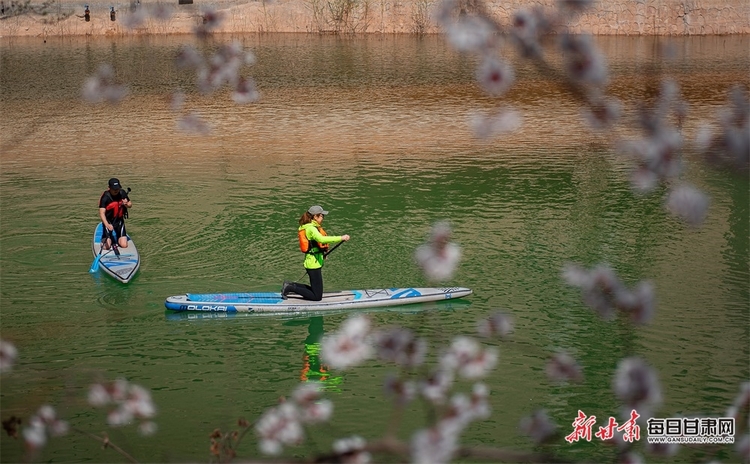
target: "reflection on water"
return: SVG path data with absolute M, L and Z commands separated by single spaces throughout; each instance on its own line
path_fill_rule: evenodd
M 328 366 L 322 363 L 320 359 L 320 354 L 321 340 L 324 334 L 324 319 L 321 317 L 314 317 L 309 319 L 308 331 L 308 335 L 304 342 L 303 366 L 300 372 L 300 381 L 305 382 L 311 381 L 320 382 L 326 391 L 341 391 L 337 388 L 343 381 L 343 377 L 331 372 Z
M 325 271 L 326 289 L 425 286 L 412 257 L 436 220 L 449 220 L 465 257 L 454 283 L 475 290 L 465 304 L 449 308 L 404 307 L 368 313 L 376 326 L 403 325 L 430 342 L 433 356 L 457 333 L 473 334 L 478 319 L 500 308 L 514 316 L 515 330 L 511 341 L 486 341 L 501 348 L 499 366 L 489 379 L 494 419 L 474 424 L 464 437 L 469 443 L 528 449 L 531 443 L 517 432 L 519 419 L 541 406 L 564 428 L 580 410 L 606 418 L 619 411 L 610 386 L 617 360 L 636 351 L 658 369 L 666 398 L 661 415 L 722 414 L 748 375 L 748 266 L 748 179 L 706 169 L 689 155 L 683 179 L 710 193 L 711 207 L 705 227 L 688 230 L 662 211 L 662 191 L 644 197 L 633 194 L 628 182 L 629 164 L 608 152 L 606 138 L 588 133 L 579 121 L 577 108 L 538 72 L 517 60 L 519 83 L 504 102 L 524 111 L 524 130 L 491 142 L 477 141 L 466 127 L 467 116 L 494 103 L 481 96 L 473 81 L 472 62 L 451 52 L 439 37 L 373 37 L 351 38 L 268 35 L 238 38 L 259 57 L 249 72 L 258 82 L 264 99 L 250 107 L 228 104 L 229 94 L 199 95 L 189 74 L 175 68 L 171 59 L 188 37 L 112 38 L 3 42 L 0 51 L 0 304 L 3 336 L 18 345 L 21 360 L 11 375 L 3 374 L 2 414 L 27 417 L 43 402 L 62 406 L 59 411 L 81 430 L 103 431 L 104 419 L 89 415 L 82 400 L 89 382 L 123 377 L 151 389 L 160 412 L 158 440 L 144 441 L 128 428 L 111 432 L 140 460 L 189 461 L 206 454 L 206 437 L 215 427 L 228 428 L 238 415 L 253 419 L 306 378 L 335 382 L 334 428 L 372 438 L 390 426 L 380 383 L 391 367 L 374 363 L 342 372 L 328 371 L 317 358 L 319 334 L 335 331 L 347 313 L 301 314 L 294 317 L 164 312 L 163 300 L 171 294 L 279 290 L 281 282 L 304 272 L 295 242 L 298 216 L 311 204 L 324 204 L 331 233 L 348 232 L 353 238 L 329 257 Z M 611 59 L 611 91 L 632 110 L 640 99 L 653 100 L 659 71 L 676 78 L 691 108 L 682 130 L 687 140 L 722 105 L 731 82 L 748 82 L 748 37 L 640 38 L 609 37 L 598 42 Z M 634 331 L 624 321 L 602 322 L 583 306 L 578 292 L 563 285 L 558 272 L 569 260 L 586 265 L 609 262 L 627 285 L 652 278 L 659 298 L 652 324 Z M 90 274 L 90 237 L 97 220 L 96 201 L 113 175 L 133 189 L 128 229 L 143 255 L 139 277 L 126 286 Z M 81 82 L 102 62 L 111 62 L 132 93 L 120 106 L 91 106 L 80 101 Z M 544 374 L 546 360 L 557 348 L 567 350 L 583 364 L 586 381 L 579 385 L 550 385 Z M 177 132 L 168 94 L 185 89 L 188 107 L 200 112 L 215 129 L 207 138 Z M 51 443 L 43 458 L 57 461 L 112 460 L 107 451 L 81 437 Z M 614 449 L 565 443 L 552 446 L 562 453 L 597 462 L 614 459 Z M 16 442 L 2 437 L 3 461 L 22 461 Z M 415 406 L 405 418 L 410 427 L 422 427 L 425 414 Z M 665 41 L 673 46 L 672 60 L 664 60 L 658 51 Z M 679 460 L 700 460 L 701 450 L 685 449 Z M 311 430 L 318 443 L 327 446 L 330 436 Z M 733 455 L 727 450 L 717 458 L 731 462 Z M 226 38 L 199 45 L 210 49 Z

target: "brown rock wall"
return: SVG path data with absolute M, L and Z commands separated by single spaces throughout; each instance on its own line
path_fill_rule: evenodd
M 73 0 L 58 0 L 57 7 L 58 12 L 71 11 L 74 15 L 58 23 L 46 24 L 40 18 L 27 15 L 3 18 L 0 22 L 0 36 L 120 35 L 190 33 L 201 23 L 202 11 L 207 8 L 218 10 L 225 19 L 217 32 L 237 32 L 388 33 L 440 32 L 430 15 L 437 0 L 331 0 L 219 1 L 207 2 L 197 0 L 191 5 L 179 5 L 174 1 L 174 13 L 169 21 L 148 20 L 136 29 L 126 28 L 122 23 L 128 18 L 135 4 L 103 0 L 84 2 Z M 750 0 L 599 0 L 593 9 L 571 21 L 570 25 L 573 32 L 589 32 L 596 35 L 705 35 L 750 34 Z M 555 7 L 555 0 L 493 0 L 488 3 L 489 10 L 503 23 L 507 23 L 514 12 L 520 9 L 538 7 L 550 9 Z M 143 0 L 138 7 L 146 9 L 157 4 L 164 5 L 161 0 Z M 85 22 L 82 17 L 85 3 L 89 5 L 92 13 L 91 21 Z M 118 21 L 110 22 L 109 7 L 115 6 Z

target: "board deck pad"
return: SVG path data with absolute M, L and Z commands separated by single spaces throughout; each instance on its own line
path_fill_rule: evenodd
M 136 273 L 139 268 L 140 262 L 140 256 L 133 240 L 128 236 L 128 248 L 119 248 L 120 255 L 118 257 L 112 249 L 101 251 L 101 256 L 99 264 L 100 269 L 117 280 L 123 283 L 128 283 Z M 92 250 L 95 258 L 98 256 L 102 246 L 101 242 L 103 230 L 103 224 L 100 222 L 97 226 L 94 233 L 92 245 Z
M 324 293 L 321 301 L 305 300 L 292 293 L 284 300 L 279 292 L 216 293 L 206 294 L 191 293 L 167 297 L 165 303 L 165 308 L 176 311 L 254 312 L 317 311 L 382 307 L 447 300 L 464 297 L 471 294 L 473 290 L 462 287 L 427 288 L 409 288 L 350 290 Z

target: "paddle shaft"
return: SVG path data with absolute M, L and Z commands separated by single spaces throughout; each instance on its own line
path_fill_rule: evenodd
M 329 250 L 323 253 L 323 257 L 325 258 L 337 248 L 345 242 L 342 240 Z M 307 272 L 306 270 L 304 275 L 299 278 L 298 281 L 303 279 Z
M 328 256 L 331 253 L 337 248 L 345 242 L 343 241 L 342 241 L 337 244 L 331 249 L 327 251 L 323 254 L 324 258 Z

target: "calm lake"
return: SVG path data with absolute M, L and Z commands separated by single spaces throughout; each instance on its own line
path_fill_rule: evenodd
M 471 287 L 475 293 L 463 302 L 371 312 L 376 326 L 403 325 L 430 341 L 433 358 L 456 334 L 474 335 L 477 321 L 499 309 L 512 314 L 516 327 L 511 339 L 486 341 L 501 351 L 498 365 L 486 382 L 491 390 L 492 418 L 472 424 L 462 436 L 463 444 L 535 449 L 518 428 L 521 418 L 543 407 L 567 435 L 579 409 L 604 421 L 621 409 L 611 387 L 619 359 L 637 353 L 658 370 L 665 401 L 657 417 L 722 416 L 750 374 L 749 178 L 710 168 L 688 151 L 683 179 L 711 195 L 711 206 L 703 228 L 688 228 L 663 210 L 664 187 L 649 195 L 635 194 L 629 185 L 631 162 L 613 153 L 609 138 L 587 131 L 575 102 L 534 68 L 510 55 L 519 80 L 502 102 L 524 112 L 522 129 L 488 142 L 475 138 L 468 124 L 470 114 L 493 106 L 474 83 L 474 60 L 454 53 L 441 37 L 376 36 L 345 38 L 298 35 L 235 36 L 258 60 L 243 72 L 256 80 L 262 99 L 253 105 L 235 105 L 226 89 L 204 96 L 195 90 L 194 77 L 173 63 L 180 46 L 189 43 L 207 51 L 234 38 L 220 35 L 203 44 L 191 37 L 2 39 L 0 58 L 0 304 L 2 337 L 19 348 L 18 364 L 2 375 L 2 420 L 14 415 L 26 420 L 43 404 L 50 404 L 78 431 L 109 434 L 113 442 L 144 462 L 209 461 L 210 432 L 235 429 L 238 416 L 252 421 L 305 380 L 323 380 L 335 408 L 332 422 L 309 429 L 309 443 L 287 452 L 307 457 L 330 446 L 331 439 L 356 434 L 372 440 L 387 431 L 392 412 L 381 386 L 392 365 L 373 361 L 352 370 L 332 371 L 318 361 L 318 340 L 339 326 L 347 314 L 291 318 L 172 313 L 163 307 L 165 297 L 183 293 L 278 291 L 283 280 L 298 280 L 304 273 L 296 236 L 298 217 L 313 203 L 329 209 L 325 230 L 353 237 L 329 257 L 324 273 L 326 290 L 430 285 L 414 265 L 413 254 L 436 221 L 450 220 L 464 259 L 451 285 Z M 750 84 L 750 36 L 683 38 L 597 38 L 610 62 L 610 92 L 624 101 L 626 118 L 633 116 L 638 101 L 653 102 L 661 75 L 678 81 L 690 109 L 682 130 L 688 140 L 723 106 L 732 83 Z M 650 278 L 656 287 L 657 309 L 651 324 L 634 330 L 625 320 L 603 321 L 582 303 L 580 292 L 561 281 L 560 271 L 567 261 L 589 266 L 609 262 L 629 286 Z M 102 274 L 88 274 L 98 199 L 111 176 L 131 188 L 132 209 L 126 226 L 143 257 L 139 274 L 126 286 Z M 134 425 L 111 430 L 106 423 L 106 411 L 87 405 L 88 385 L 120 377 L 150 389 L 158 410 L 156 435 L 141 438 Z M 52 439 L 36 459 L 47 462 L 125 462 L 124 458 L 81 433 Z M 118 105 L 86 103 L 81 97 L 83 82 L 103 63 L 111 63 L 130 94 Z M 553 385 L 545 375 L 545 363 L 556 350 L 567 350 L 584 366 L 584 383 Z M 612 462 L 616 451 L 597 439 L 570 444 L 562 439 L 548 448 L 564 458 Z M 731 446 L 681 448 L 677 461 L 739 461 Z M 177 118 L 190 110 L 200 114 L 213 130 L 207 136 L 187 134 L 177 129 Z M 423 403 L 414 403 L 396 434 L 406 439 L 429 418 Z M 2 434 L 2 462 L 23 461 L 22 442 Z M 250 433 L 238 451 L 241 458 L 258 458 L 257 441 Z M 186 105 L 177 112 L 171 109 L 171 93 L 182 89 Z M 674 55 L 667 61 L 660 52 L 667 44 Z M 456 390 L 470 391 L 465 381 Z

